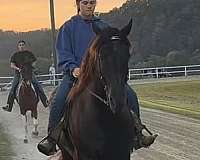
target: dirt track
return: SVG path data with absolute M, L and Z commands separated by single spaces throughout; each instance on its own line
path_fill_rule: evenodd
M 154 110 L 142 109 L 142 119 L 145 124 L 154 132 L 159 134 L 157 141 L 148 149 L 143 149 L 136 151 L 132 154 L 132 159 L 137 160 L 192 160 L 196 160 L 200 159 L 200 120 L 192 119 L 177 115 Z M 46 130 L 48 118 L 48 109 L 46 109 L 39 103 L 39 137 L 33 137 L 29 136 L 30 140 L 28 144 L 23 144 L 23 135 L 24 131 L 19 113 L 19 109 L 16 104 L 12 113 L 8 113 L 0 109 L 0 122 L 3 126 L 5 128 L 5 132 L 8 133 L 12 142 L 13 149 L 17 156 L 13 156 L 13 160 L 46 160 L 47 157 L 39 153 L 36 148 L 37 143 L 46 135 Z M 7 92 L 0 92 L 0 106 L 6 103 Z M 5 155 L 0 155 L 0 160 L 6 160 L 6 157 L 2 157 Z

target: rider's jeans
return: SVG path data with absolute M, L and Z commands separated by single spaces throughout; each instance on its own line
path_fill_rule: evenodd
M 11 88 L 9 94 L 10 95 L 16 96 L 16 90 L 19 83 L 20 77 L 20 76 L 19 72 L 15 71 L 14 78 L 13 77 Z
M 45 104 L 46 106 L 47 98 L 41 85 L 37 79 L 36 78 L 34 74 L 32 74 L 32 83 L 34 88 L 38 94 L 44 106 Z
M 140 116 L 140 112 L 138 100 L 136 92 L 128 85 L 127 84 L 127 89 L 128 103 L 129 107 L 130 106 L 134 113 L 136 113 L 139 118 Z
M 32 83 L 34 88 L 40 97 L 40 98 L 42 102 L 46 102 L 47 98 L 43 90 L 41 85 L 36 78 L 34 74 L 33 73 L 32 79 Z M 17 71 L 15 71 L 14 77 L 12 83 L 11 89 L 9 93 L 9 95 L 13 96 L 14 98 L 16 95 L 16 90 L 18 86 L 20 78 L 20 73 Z
M 61 119 L 62 118 L 66 105 L 65 107 L 67 96 L 70 90 L 71 89 L 75 79 L 73 76 L 68 73 L 65 73 L 62 81 L 60 85 L 57 90 L 56 94 L 52 101 L 50 108 L 49 122 L 48 127 L 48 131 L 50 131 L 55 128 Z

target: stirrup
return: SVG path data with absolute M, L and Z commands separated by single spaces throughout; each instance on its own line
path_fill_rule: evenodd
M 142 124 L 144 130 L 146 130 L 152 137 L 153 133 L 146 127 L 147 126 Z

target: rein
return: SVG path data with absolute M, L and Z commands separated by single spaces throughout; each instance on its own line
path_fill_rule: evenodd
M 108 97 L 107 100 L 104 99 L 89 89 L 87 87 L 88 92 L 102 102 L 107 106 L 109 106 Z

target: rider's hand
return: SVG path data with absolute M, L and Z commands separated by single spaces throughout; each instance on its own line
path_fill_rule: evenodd
M 21 72 L 21 69 L 19 68 L 16 69 L 18 70 L 16 71 Z
M 76 78 L 78 78 L 78 77 L 80 74 L 80 68 L 74 68 L 73 73 L 72 71 L 72 75 Z

